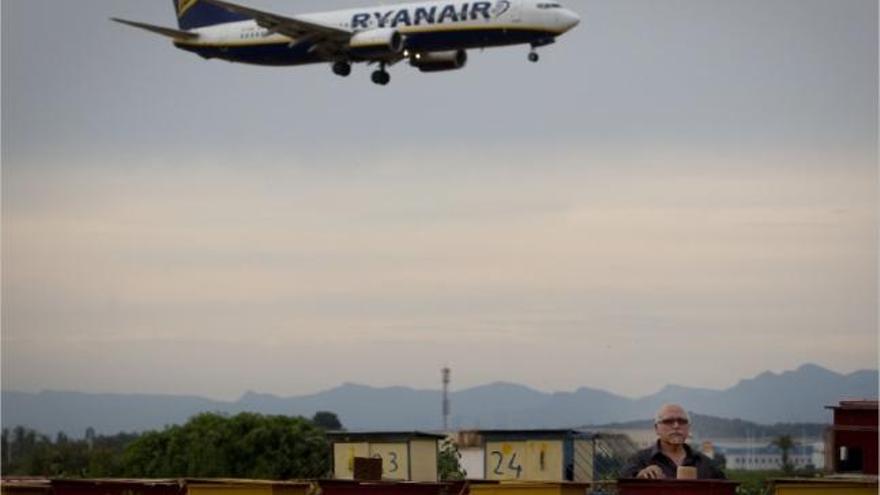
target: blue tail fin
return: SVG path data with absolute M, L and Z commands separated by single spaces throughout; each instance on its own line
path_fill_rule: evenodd
M 222 8 L 197 0 L 173 0 L 174 5 L 177 16 L 180 29 L 187 30 L 207 26 L 224 23 L 246 20 L 251 18 L 241 15 L 232 13 Z

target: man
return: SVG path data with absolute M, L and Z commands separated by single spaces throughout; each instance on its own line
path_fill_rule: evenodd
M 686 442 L 689 435 L 690 421 L 689 415 L 680 405 L 668 404 L 661 407 L 655 417 L 654 425 L 658 440 L 654 446 L 639 452 L 624 469 L 621 474 L 621 478 L 676 479 L 679 466 L 690 466 L 696 468 L 698 479 L 726 479 L 725 475 L 714 463 L 711 459 L 699 452 L 693 450 Z

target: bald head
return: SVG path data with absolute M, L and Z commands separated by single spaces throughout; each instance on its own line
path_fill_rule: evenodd
M 660 407 L 655 415 L 655 425 L 663 420 L 671 417 L 682 418 L 686 419 L 690 422 L 690 418 L 688 413 L 681 405 L 669 403 L 670 404 L 665 404 Z

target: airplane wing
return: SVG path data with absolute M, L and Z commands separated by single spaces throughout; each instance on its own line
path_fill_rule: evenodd
M 306 21 L 296 18 L 283 16 L 243 6 L 220 0 L 201 0 L 225 9 L 231 12 L 251 17 L 261 26 L 271 31 L 285 35 L 295 39 L 304 38 L 316 43 L 329 42 L 334 44 L 348 41 L 352 35 L 351 31 Z
M 116 18 L 111 18 L 113 21 L 142 29 L 175 39 L 184 40 L 189 40 L 198 38 L 199 34 L 186 31 L 179 30 L 143 23 Z

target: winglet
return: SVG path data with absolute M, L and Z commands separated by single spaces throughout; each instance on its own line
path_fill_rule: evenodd
M 152 32 L 158 34 L 178 40 L 191 40 L 199 37 L 198 33 L 196 33 L 158 26 L 116 18 L 109 18 L 113 21 Z

